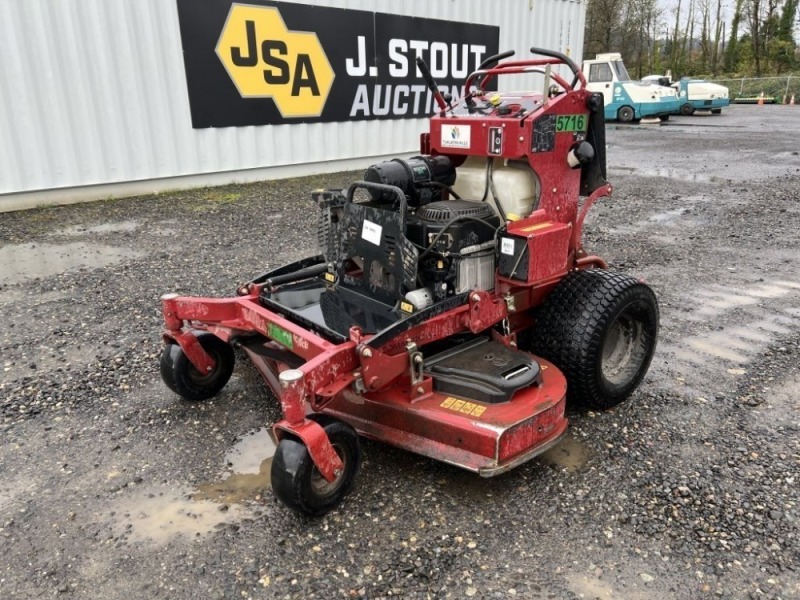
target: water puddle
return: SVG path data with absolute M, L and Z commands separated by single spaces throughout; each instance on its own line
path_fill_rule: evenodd
M 569 433 L 559 442 L 559 444 L 543 453 L 538 457 L 543 463 L 556 466 L 564 469 L 569 473 L 577 471 L 587 463 L 591 454 L 589 448 L 577 440 Z
M 184 489 L 159 494 L 141 493 L 127 497 L 125 501 L 116 506 L 112 517 L 116 522 L 114 528 L 119 536 L 130 542 L 147 542 L 163 545 L 178 537 L 197 538 L 212 532 L 219 525 L 241 521 L 248 512 L 243 508 L 235 505 L 229 506 L 208 500 L 198 501 L 192 499 L 192 494 L 189 490 Z
M 270 487 L 270 474 L 272 462 L 276 447 L 268 428 L 264 428 L 243 437 L 229 452 L 226 456 L 226 460 L 233 473 L 221 481 L 201 484 L 192 496 L 194 500 L 208 500 L 225 503 L 239 503 L 254 499 Z
M 636 175 L 644 177 L 658 177 L 682 181 L 704 183 L 724 183 L 728 181 L 726 179 L 701 173 L 680 170 L 666 169 L 655 169 L 631 167 L 617 167 L 609 170 L 609 175 Z
M 658 223 L 663 223 L 675 220 L 683 215 L 691 211 L 687 208 L 678 208 L 671 210 L 656 214 L 649 217 L 649 220 Z
M 47 277 L 80 268 L 97 268 L 109 266 L 140 257 L 142 253 L 130 249 L 98 244 L 89 244 L 82 241 L 68 244 L 52 244 L 32 243 L 4 246 L 0 248 L 0 284 L 14 284 L 38 277 Z
M 270 485 L 270 473 L 272 460 L 276 447 L 268 428 L 264 428 L 246 435 L 226 454 L 226 463 L 231 472 L 221 480 L 200 484 L 194 490 L 186 488 L 172 489 L 156 493 L 145 491 L 134 493 L 116 505 L 111 517 L 116 534 L 127 541 L 153 543 L 157 545 L 163 545 L 178 537 L 193 539 L 209 534 L 221 525 L 237 523 L 258 513 L 259 507 L 257 503 Z
M 140 225 L 138 222 L 130 220 L 131 221 L 125 221 L 113 223 L 105 223 L 89 227 L 82 225 L 73 226 L 62 230 L 58 232 L 62 235 L 69 236 L 77 236 L 91 234 L 120 233 L 135 231 Z

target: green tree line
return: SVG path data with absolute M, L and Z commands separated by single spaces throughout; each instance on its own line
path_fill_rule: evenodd
M 588 0 L 583 55 L 588 58 L 603 52 L 620 52 L 631 76 L 637 78 L 652 74 L 663 74 L 669 69 L 676 78 L 682 76 L 763 76 L 800 70 L 800 52 L 795 38 L 798 22 L 800 0 L 728 0 L 732 5 L 722 0 L 678 0 L 673 11 L 666 11 L 657 0 Z

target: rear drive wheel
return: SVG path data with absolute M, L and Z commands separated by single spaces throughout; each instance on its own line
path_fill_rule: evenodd
M 670 116 L 671 115 L 660 115 L 659 117 L 660 121 L 665 122 L 669 120 Z
M 230 345 L 211 333 L 207 332 L 201 332 L 196 336 L 203 349 L 215 360 L 215 366 L 210 373 L 202 373 L 193 366 L 180 346 L 174 343 L 168 344 L 163 348 L 160 359 L 160 372 L 165 385 L 171 390 L 187 400 L 192 401 L 200 401 L 208 399 L 216 395 L 227 383 L 233 371 L 235 360 L 234 352 Z
M 659 321 L 657 298 L 648 286 L 627 275 L 595 269 L 569 273 L 549 295 L 538 311 L 535 325 L 531 333 L 531 350 L 554 363 L 566 375 L 568 403 L 603 409 L 611 408 L 626 399 L 639 384 L 647 371 L 655 350 Z
M 629 123 L 633 121 L 635 117 L 635 113 L 632 107 L 626 106 L 622 106 L 618 111 L 617 117 L 619 121 L 625 123 Z
M 315 517 L 324 515 L 338 505 L 352 488 L 361 460 L 361 453 L 357 432 L 349 425 L 340 421 L 324 419 L 323 427 L 334 449 L 343 463 L 343 469 L 333 481 L 329 482 L 323 477 L 313 462 L 307 448 L 300 439 L 289 434 L 280 441 L 272 463 L 271 474 L 271 482 L 274 493 L 286 506 L 297 512 Z
M 716 115 L 721 114 L 722 110 L 723 109 L 716 108 L 718 109 L 711 109 L 711 114 L 712 114 Z
M 687 102 L 687 103 L 683 104 L 680 109 L 681 114 L 685 116 L 691 116 L 695 111 L 695 109 L 693 105 Z

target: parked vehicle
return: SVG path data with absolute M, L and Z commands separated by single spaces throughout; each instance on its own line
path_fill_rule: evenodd
M 653 83 L 674 88 L 678 93 L 681 102 L 680 113 L 687 116 L 692 115 L 696 110 L 709 111 L 713 114 L 720 114 L 723 108 L 730 106 L 729 91 L 727 87 L 704 80 L 698 80 L 685 77 L 676 82 L 672 82 L 669 71 L 666 76 L 652 75 L 643 78 L 642 82 Z
M 583 61 L 583 70 L 587 75 L 587 90 L 603 93 L 605 119 L 623 122 L 630 122 L 649 117 L 658 117 L 665 121 L 672 114 L 680 114 L 681 104 L 677 90 L 650 82 L 632 81 L 626 69 L 619 53 L 597 54 L 596 59 Z
M 678 90 L 680 98 L 689 100 L 681 105 L 681 114 L 692 115 L 696 110 L 709 111 L 713 114 L 721 114 L 723 108 L 730 106 L 729 93 L 728 87 L 702 80 L 695 80 L 685 77 L 671 86 Z

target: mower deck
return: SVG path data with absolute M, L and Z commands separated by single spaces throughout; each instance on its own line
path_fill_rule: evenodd
M 511 401 L 494 404 L 481 403 L 465 398 L 434 392 L 412 401 L 404 388 L 393 388 L 377 393 L 363 395 L 347 394 L 325 408 L 324 412 L 349 423 L 363 436 L 374 439 L 490 477 L 504 472 L 540 454 L 556 443 L 566 430 L 568 420 L 564 417 L 566 382 L 560 372 L 539 358 L 543 368 L 541 384 L 517 392 Z

